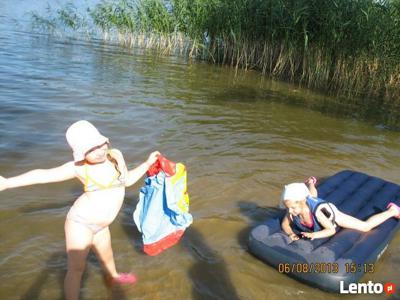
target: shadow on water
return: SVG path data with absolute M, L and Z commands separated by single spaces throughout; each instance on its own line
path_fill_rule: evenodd
M 50 277 L 56 276 L 57 278 L 58 289 L 60 292 L 58 299 L 63 299 L 63 284 L 66 271 L 67 257 L 65 252 L 60 251 L 54 253 L 49 257 L 45 263 L 45 268 L 41 271 L 39 275 L 29 289 L 25 292 L 21 298 L 23 300 L 30 300 L 41 299 L 40 297 L 41 291 L 47 287 L 48 283 Z
M 143 250 L 143 246 L 142 235 L 138 230 L 133 220 L 132 215 L 136 207 L 137 201 L 134 201 L 130 198 L 125 198 L 124 203 L 122 210 L 122 219 L 120 223 L 129 241 L 133 248 L 138 254 L 143 254 L 144 256 Z
M 195 264 L 190 269 L 188 273 L 193 285 L 192 294 L 192 298 L 201 300 L 208 299 L 223 299 L 238 300 L 240 299 L 231 281 L 224 261 L 221 256 L 216 253 L 206 242 L 202 234 L 193 227 L 189 227 L 186 231 L 180 243 L 186 248 L 195 260 Z M 126 199 L 123 209 L 121 225 L 136 252 L 143 255 L 143 245 L 141 233 L 137 229 L 132 217 L 132 213 L 136 207 L 136 202 Z
M 22 212 L 23 213 L 35 213 L 43 211 L 51 210 L 55 210 L 68 207 L 68 211 L 75 201 L 82 193 L 82 189 L 80 186 L 76 185 L 70 189 L 68 193 L 70 195 L 70 200 L 61 202 L 57 200 L 53 202 L 41 203 L 34 202 L 36 203 L 29 203 L 18 209 L 18 211 Z
M 180 243 L 189 251 L 196 261 L 189 271 L 189 276 L 193 284 L 192 293 L 192 298 L 201 300 L 208 299 L 225 299 L 236 300 L 240 299 L 236 292 L 235 288 L 231 282 L 223 259 L 205 243 L 203 236 L 194 227 L 189 227 L 186 231 Z M 137 229 L 132 218 L 132 213 L 135 208 L 136 202 L 127 201 L 124 203 L 133 203 L 131 204 L 125 204 L 123 209 L 122 226 L 135 251 L 143 255 L 143 245 L 141 233 Z
M 225 102 L 252 103 L 261 100 L 270 102 L 281 103 L 292 106 L 306 108 L 323 113 L 323 114 L 337 118 L 354 119 L 365 121 L 371 124 L 380 125 L 384 124 L 388 129 L 399 130 L 400 111 L 395 109 L 391 105 L 386 105 L 379 99 L 371 99 L 367 97 L 361 97 L 355 98 L 332 96 L 321 93 L 311 93 L 301 88 L 297 89 L 290 88 L 277 90 L 273 88 L 257 88 L 241 84 L 236 84 L 230 86 L 215 94 L 210 95 L 209 98 L 215 102 Z
M 43 299 L 40 294 L 43 290 L 47 289 L 52 277 L 56 277 L 58 287 L 59 295 L 56 299 L 64 299 L 64 280 L 67 268 L 67 254 L 63 251 L 57 251 L 49 257 L 45 263 L 45 268 L 40 273 L 40 274 L 26 292 L 21 297 L 22 300 L 30 300 Z M 108 287 L 109 293 L 109 299 L 114 299 L 123 300 L 127 299 L 121 287 L 117 286 L 112 286 L 108 283 L 105 276 L 103 276 L 103 282 Z M 90 252 L 86 261 L 94 265 L 96 269 L 102 269 L 94 253 Z M 81 285 L 81 292 L 84 288 L 88 278 L 88 272 L 85 271 L 82 278 Z
M 324 115 L 331 116 L 335 118 L 346 119 L 354 119 L 363 121 L 373 125 L 378 125 L 386 127 L 388 129 L 397 131 L 399 130 L 400 110 L 394 110 L 392 106 L 383 104 L 379 99 L 370 99 L 366 97 L 351 98 L 345 97 L 337 97 L 321 94 L 313 94 L 297 92 L 288 94 L 267 90 L 265 90 L 263 97 L 271 101 L 288 105 L 299 107 L 303 107 L 323 113 Z
M 238 201 L 238 206 L 242 214 L 248 218 L 250 226 L 239 232 L 238 237 L 238 241 L 241 247 L 247 251 L 248 249 L 248 243 L 249 235 L 252 229 L 257 225 L 263 222 L 269 218 L 278 218 L 276 217 L 282 218 L 286 211 L 282 209 L 275 207 L 259 207 L 256 203 L 245 201 Z
M 244 85 L 239 84 L 225 88 L 221 91 L 220 91 L 215 94 L 210 95 L 209 99 L 213 101 L 231 102 L 246 103 L 250 103 L 254 102 L 263 97 L 263 96 L 258 89 Z
M 18 211 L 29 214 L 30 213 L 35 213 L 48 210 L 55 210 L 63 208 L 68 207 L 68 210 L 71 207 L 75 200 L 75 199 L 70 201 L 61 203 L 60 202 L 56 202 L 43 204 L 36 204 L 38 203 L 32 204 L 28 204 L 23 207 L 19 208 Z
M 193 283 L 192 296 L 193 299 L 226 299 L 235 300 L 240 298 L 230 279 L 224 260 L 208 245 L 206 243 L 201 233 L 194 228 L 191 227 L 187 229 L 182 241 L 183 246 L 189 250 L 196 262 L 189 270 L 189 276 Z

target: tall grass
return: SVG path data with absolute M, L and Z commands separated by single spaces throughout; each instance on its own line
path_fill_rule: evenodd
M 65 6 L 59 9 L 54 13 L 49 4 L 47 5 L 46 10 L 46 15 L 44 16 L 38 14 L 34 12 L 31 13 L 32 24 L 34 29 L 38 29 L 49 32 L 53 34 L 61 34 L 61 30 L 69 29 L 74 31 L 84 29 L 86 34 L 90 34 L 89 29 L 88 23 L 84 15 L 71 3 L 67 3 Z
M 382 105 L 382 109 L 390 112 L 394 109 L 398 111 L 397 117 L 392 121 L 393 113 L 388 113 L 389 122 L 400 127 L 400 0 L 224 0 L 107 0 L 90 9 L 90 15 L 94 24 L 100 28 L 106 38 L 114 33 L 121 42 L 129 46 L 155 47 L 167 52 L 178 52 L 184 55 L 205 59 L 217 64 L 228 64 L 236 68 L 256 69 L 269 76 L 331 93 L 350 97 L 367 98 Z M 64 21 L 66 25 L 75 28 L 80 23 Z M 73 15 L 71 9 L 68 16 Z

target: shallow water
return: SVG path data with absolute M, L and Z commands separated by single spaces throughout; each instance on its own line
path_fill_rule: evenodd
M 317 290 L 280 274 L 248 253 L 246 244 L 248 232 L 251 227 L 277 211 L 281 188 L 285 183 L 303 180 L 310 175 L 324 178 L 344 169 L 352 169 L 400 183 L 400 133 L 355 120 L 325 115 L 297 104 L 299 98 L 320 99 L 320 96 L 287 84 L 267 81 L 254 72 L 235 74 L 234 70 L 186 60 L 176 57 L 161 57 L 155 54 L 97 42 L 56 38 L 19 29 L 11 21 L 10 2 L 6 1 L 0 9 L 0 64 L 0 174 L 9 177 L 31 169 L 57 166 L 72 158 L 64 137 L 65 129 L 73 122 L 80 119 L 90 120 L 123 152 L 128 165 L 132 167 L 143 161 L 152 150 L 159 150 L 172 160 L 185 162 L 188 170 L 191 206 L 194 222 L 180 243 L 159 256 L 149 258 L 140 251 L 140 237 L 131 218 L 143 180 L 128 190 L 125 205 L 111 227 L 113 246 L 118 270 L 135 272 L 140 280 L 135 287 L 108 289 L 103 281 L 99 263 L 93 255 L 89 257 L 82 289 L 82 299 L 282 299 L 292 296 L 298 299 L 338 299 L 342 297 Z M 0 299 L 56 299 L 62 296 L 62 283 L 66 268 L 63 223 L 69 208 L 82 189 L 77 180 L 49 185 L 21 188 L 0 193 Z M 397 235 L 376 266 L 376 272 L 363 278 L 374 282 L 399 281 L 400 234 Z M 354 299 L 377 299 L 372 296 L 358 296 Z

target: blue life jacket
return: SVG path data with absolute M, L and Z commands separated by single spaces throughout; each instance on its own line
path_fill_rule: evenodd
M 293 229 L 299 233 L 302 232 L 316 232 L 322 230 L 322 228 L 317 219 L 315 216 L 316 211 L 319 205 L 325 203 L 329 203 L 319 198 L 314 198 L 310 196 L 306 197 L 306 202 L 310 209 L 313 221 L 313 228 L 310 228 L 302 224 L 299 216 L 292 216 L 293 227 L 295 227 Z

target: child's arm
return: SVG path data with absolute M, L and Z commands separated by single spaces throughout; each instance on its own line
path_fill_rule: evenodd
M 134 169 L 129 171 L 128 172 L 125 184 L 126 188 L 131 186 L 139 180 L 148 170 L 151 165 L 157 161 L 157 156 L 161 153 L 157 151 L 151 153 L 146 161 Z
M 60 166 L 55 168 L 47 169 L 37 169 L 21 174 L 21 175 L 9 178 L 0 177 L 0 191 L 7 189 L 36 184 L 41 184 L 55 182 L 63 181 L 71 179 L 75 177 L 75 171 L 74 162 L 71 161 Z
M 288 214 L 286 214 L 282 221 L 281 226 L 284 232 L 294 241 L 294 240 L 298 240 L 299 238 L 293 231 L 290 225 L 291 222 L 288 216 Z
M 324 228 L 320 231 L 314 232 L 302 232 L 303 236 L 311 239 L 311 240 L 320 238 L 324 238 L 329 237 L 335 234 L 336 232 L 334 225 L 333 226 L 332 221 L 327 218 L 321 211 L 317 210 L 316 214 L 315 215 L 318 221 L 322 226 Z

